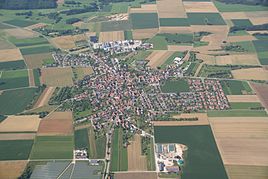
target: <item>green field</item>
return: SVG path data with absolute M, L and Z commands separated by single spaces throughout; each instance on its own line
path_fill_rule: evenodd
M 21 69 L 25 69 L 26 67 L 24 60 L 20 60 L 16 61 L 2 62 L 0 62 L 0 71 L 5 70 L 14 70 Z
M 223 78 L 230 78 L 232 77 L 231 72 L 231 68 L 227 66 L 220 66 L 210 65 L 204 64 L 201 69 L 198 75 L 200 77 L 207 77 L 214 78 L 212 77 Z
M 251 110 L 240 109 L 236 110 L 232 110 L 218 111 L 208 111 L 208 116 L 211 117 L 264 117 L 268 116 L 266 112 L 267 111 L 261 110 Z
M 13 70 L 11 71 L 6 71 L 0 72 L 1 73 L 2 73 L 0 80 L 0 90 L 25 87 L 29 86 L 28 71 L 29 70 Z
M 14 20 L 4 21 L 4 23 L 5 23 L 16 26 L 21 27 L 26 27 L 37 23 L 33 21 L 32 21 L 17 19 L 12 19 Z
M 243 41 L 241 42 L 235 42 L 230 44 L 235 45 L 237 45 L 241 47 L 243 49 L 244 49 L 245 52 L 254 53 L 256 53 L 255 47 L 254 46 L 252 42 L 253 41 Z
M 223 90 L 226 95 L 237 95 L 248 94 L 252 94 L 252 90 L 250 86 L 249 86 L 247 82 L 234 80 L 224 80 L 220 82 L 222 86 Z
M 127 148 L 123 147 L 123 138 L 122 138 L 123 133 L 122 128 L 116 128 L 114 131 L 112 143 L 112 149 L 111 166 L 111 171 L 127 171 L 128 167 L 128 159 Z
M 0 140 L 0 160 L 27 160 L 31 151 L 32 146 L 33 144 L 33 140 Z
M 73 151 L 74 145 L 73 136 L 37 136 L 34 144 L 33 149 L 30 156 L 31 159 L 72 159 L 73 155 Z
M 89 147 L 89 143 L 88 132 L 87 128 L 83 128 L 85 129 L 80 129 L 75 131 L 74 135 L 75 139 L 75 148 L 78 149 L 88 149 Z
M 165 33 L 157 35 L 159 36 L 163 36 L 167 42 L 168 44 L 173 45 L 179 45 L 177 44 L 184 45 L 192 45 L 193 41 L 193 34 L 174 34 Z
M 225 169 L 219 152 L 211 130 L 210 126 L 186 126 L 174 127 L 176 126 L 168 127 L 158 127 L 158 126 L 154 128 L 155 140 L 156 143 L 178 143 L 186 145 L 188 148 L 187 152 L 184 155 L 185 163 L 182 174 L 181 179 L 196 179 L 198 178 L 203 179 L 228 179 Z
M 220 12 L 235 12 L 252 11 L 267 11 L 268 9 L 268 7 L 257 5 L 252 5 L 236 4 L 228 4 L 217 1 L 214 1 L 214 3 L 217 8 Z
M 230 32 L 228 35 L 229 36 L 240 36 L 249 35 L 249 33 L 248 32 L 244 30 L 241 30 L 239 31 Z
M 18 47 L 29 46 L 37 45 L 48 44 L 48 41 L 43 37 L 38 37 L 23 39 L 17 39 L 14 37 L 10 37 L 8 40 L 12 43 Z
M 189 66 L 184 75 L 187 76 L 194 76 L 195 73 L 197 69 L 200 64 L 200 63 L 191 62 L 190 66 Z
M 20 48 L 21 54 L 24 55 L 37 54 L 42 53 L 46 53 L 50 52 L 53 48 L 52 46 L 48 45 L 43 45 L 41 46 L 30 47 L 24 48 Z
M 188 19 L 190 24 L 193 25 L 226 25 L 225 21 L 224 20 L 219 13 L 187 13 Z
M 129 19 L 130 17 L 130 19 L 132 26 L 133 29 L 141 29 L 158 28 L 159 26 L 158 21 L 158 17 L 157 13 L 131 13 Z
M 169 65 L 173 63 L 174 59 L 177 57 L 183 58 L 184 57 L 184 53 L 182 52 L 174 52 L 165 62 L 165 63 L 161 65 L 161 68 L 165 68 Z
M 232 109 L 245 109 L 258 108 L 262 107 L 262 104 L 258 102 L 231 102 L 230 105 Z
M 174 93 L 189 92 L 189 86 L 187 81 L 183 79 L 180 79 L 176 80 L 169 80 L 165 81 L 165 82 L 161 87 L 162 92 L 165 93 Z
M 130 21 L 124 20 L 120 21 L 111 21 L 101 22 L 100 30 L 101 32 L 110 31 L 121 31 L 130 30 L 131 28 L 131 24 L 128 22 Z
M 233 19 L 232 21 L 235 26 L 243 27 L 252 26 L 253 25 L 249 19 Z
M 190 25 L 187 18 L 160 18 L 159 21 L 160 22 L 160 26 L 171 26 L 169 27 L 176 26 L 188 26 Z
M 35 86 L 40 86 L 41 82 L 40 84 L 40 73 L 38 69 L 33 69 L 33 73 L 34 77 Z
M 262 65 L 268 65 L 268 41 L 267 39 L 265 40 L 257 40 L 253 41 L 253 43 L 255 47 L 259 60 Z
M 161 36 L 157 35 L 152 38 L 148 40 L 148 42 L 153 44 L 153 49 L 156 50 L 167 50 L 167 46 L 168 44 L 164 36 Z
M 124 31 L 124 36 L 125 40 L 132 40 L 133 38 L 132 31 Z
M 37 88 L 23 88 L 25 89 L 20 89 L 5 91 L 0 95 L 0 114 L 6 114 L 10 115 L 19 113 L 25 110 L 28 105 L 30 104 L 34 97 L 37 90 Z

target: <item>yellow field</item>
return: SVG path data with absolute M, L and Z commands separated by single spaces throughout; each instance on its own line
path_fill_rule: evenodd
M 183 2 L 185 10 L 187 13 L 190 12 L 205 12 L 207 13 L 218 12 L 218 10 L 215 6 L 213 2 L 191 2 L 185 1 Z
M 124 31 L 113 31 L 109 32 L 100 32 L 99 38 L 99 42 L 104 42 L 117 41 L 124 40 Z
M 148 65 L 153 68 L 156 68 L 162 65 L 173 53 L 174 52 L 167 51 L 161 50 L 163 51 L 154 51 L 145 59 L 149 61 Z
M 10 36 L 12 36 L 17 38 L 18 39 L 23 39 L 27 38 L 38 37 L 38 33 L 37 33 L 33 31 L 28 29 L 18 28 L 11 28 L 13 29 L 9 29 L 3 30 Z
M 129 13 L 155 13 L 157 12 L 157 8 L 156 4 L 142 4 L 140 8 L 131 8 L 129 9 Z
M 54 87 L 47 87 L 42 93 L 35 104 L 33 108 L 37 108 L 47 105 L 49 100 L 51 97 L 55 89 Z
M 41 71 L 41 79 L 42 83 L 47 85 L 48 86 L 56 87 L 71 86 L 73 85 L 73 81 L 72 79 L 73 75 L 72 70 L 70 67 L 65 67 L 67 68 L 42 68 Z
M 0 136 L 0 140 L 21 140 L 34 139 L 36 134 L 34 133 L 1 133 Z
M 1 161 L 0 164 L 0 178 L 3 179 L 17 179 L 23 172 L 27 164 L 27 163 L 26 159 L 25 161 Z
M 183 5 L 182 0 L 157 0 L 156 3 L 157 4 L 158 16 L 161 18 L 187 18 L 187 16 Z
M 23 59 L 22 54 L 21 54 L 19 49 L 17 48 L 15 49 L 10 49 L 0 50 L 0 62 L 15 61 Z
M 252 23 L 254 25 L 259 25 L 268 23 L 268 12 L 266 11 L 260 11 L 256 12 L 246 12 L 246 14 L 249 19 Z
M 201 54 L 202 53 L 197 53 L 196 56 L 197 58 L 203 60 L 205 64 L 216 64 L 216 57 L 211 55 Z
M 233 42 L 237 42 L 248 41 L 252 41 L 257 39 L 253 36 L 251 35 L 244 35 L 242 36 L 228 36 L 227 41 L 228 42 L 232 43 Z
M 51 40 L 52 44 L 53 44 L 58 48 L 64 49 L 66 50 L 71 49 L 76 47 L 75 42 L 85 40 L 87 40 L 86 36 L 82 34 L 78 34 L 80 35 L 71 35 L 56 37 L 52 39 Z
M 25 62 L 28 68 L 30 69 L 41 68 L 43 65 L 43 60 L 46 59 L 52 59 L 52 57 L 51 53 L 39 53 L 41 54 L 25 55 L 23 56 L 25 60 Z
M 227 98 L 229 102 L 260 102 L 260 101 L 257 95 L 227 95 Z
M 245 12 L 222 12 L 221 14 L 224 19 L 248 19 L 248 18 Z
M 138 29 L 132 30 L 133 39 L 140 40 L 144 39 L 151 38 L 157 34 L 158 30 L 158 28 L 155 28 L 151 29 Z
M 255 54 L 241 54 L 235 55 L 237 54 L 233 54 L 231 55 L 221 56 L 217 56 L 216 59 L 216 64 L 219 65 L 228 65 L 226 64 L 235 65 L 259 65 L 259 61 L 257 55 Z
M 231 72 L 235 79 L 239 79 L 252 80 L 268 80 L 268 71 L 263 69 L 264 68 L 250 68 L 248 69 L 244 69 L 232 70 Z
M 32 132 L 37 131 L 39 125 L 40 119 L 38 115 L 23 115 L 19 116 L 10 116 L 2 122 L 0 124 L 0 132 Z
M 249 164 L 244 164 L 246 165 L 225 165 L 225 168 L 228 174 L 229 178 L 230 179 L 267 179 L 268 177 L 268 166 L 253 166 Z

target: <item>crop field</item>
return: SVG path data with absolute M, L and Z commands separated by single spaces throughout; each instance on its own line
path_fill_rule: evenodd
M 89 141 L 88 132 L 87 128 L 83 128 L 85 129 L 80 129 L 75 131 L 74 133 L 75 141 L 75 148 L 78 149 L 86 149 L 84 148 L 88 149 L 89 147 Z
M 145 59 L 149 61 L 148 64 L 151 68 L 155 68 L 159 67 L 163 64 L 164 64 L 167 59 L 172 55 L 172 52 L 166 51 L 154 51 Z
M 132 26 L 133 29 L 145 29 L 158 28 L 159 26 L 158 21 L 158 17 L 157 13 L 132 13 L 134 14 L 130 14 L 130 19 Z
M 154 128 L 155 140 L 156 143 L 177 143 L 185 145 L 188 147 L 185 157 L 184 156 L 186 165 L 183 169 L 183 172 L 181 178 L 193 179 L 197 178 L 216 179 L 214 178 L 222 179 L 226 179 L 228 178 L 226 173 L 224 167 L 222 160 L 212 133 L 210 126 L 186 126 L 174 127 L 176 126 L 168 127 L 162 127 L 158 126 Z
M 258 102 L 231 102 L 230 105 L 232 109 L 245 109 L 258 108 L 262 107 L 262 104 Z
M 47 105 L 49 100 L 51 97 L 55 89 L 54 87 L 49 87 L 45 88 L 45 89 L 40 96 L 34 106 L 34 108 L 37 108 Z
M 0 140 L 34 140 L 36 135 L 35 133 L 29 132 L 24 132 L 26 133 L 22 132 L 23 133 L 16 132 L 12 133 L 6 132 L 8 133 L 3 132 L 5 133 L 0 133 Z
M 46 84 L 48 86 L 53 86 L 55 87 L 60 86 L 58 87 L 67 86 L 72 86 L 73 84 L 73 79 L 72 81 L 73 74 L 72 69 L 68 67 L 64 68 L 42 68 L 41 71 L 41 79 L 42 83 Z
M 188 44 L 186 45 L 190 44 L 190 46 L 193 42 L 193 34 L 172 34 L 164 33 L 162 34 L 157 35 L 159 36 L 163 36 L 169 45 L 176 45 L 181 44 L 183 45 Z
M 26 107 L 30 104 L 34 97 L 37 90 L 36 88 L 23 88 L 25 89 L 20 89 L 5 91 L 0 95 L 0 114 L 7 114 L 9 115 L 18 113 L 24 111 Z
M 35 87 L 35 79 L 34 74 L 32 69 L 28 69 L 28 75 L 29 83 L 29 87 Z
M 0 164 L 0 178 L 10 179 L 14 179 L 19 177 L 23 172 L 27 164 L 27 160 L 24 160 L 20 161 L 1 161 Z
M 34 82 L 35 86 L 40 86 L 40 73 L 38 69 L 33 69 L 32 72 L 33 70 Z
M 268 108 L 268 94 L 267 96 L 268 85 L 263 84 L 251 83 L 251 85 L 256 93 L 258 97 L 262 103 L 266 108 L 267 110 Z
M 27 65 L 28 68 L 31 69 L 40 68 L 44 65 L 42 64 L 46 64 L 46 61 L 50 60 L 51 61 L 52 59 L 52 63 L 54 61 L 52 57 L 51 53 L 40 53 L 36 54 L 26 55 L 23 56 Z
M 235 95 L 250 94 L 252 93 L 252 89 L 250 87 L 247 82 L 242 81 L 230 80 L 224 80 L 220 82 L 222 86 L 223 90 L 226 95 Z
M 133 36 L 132 31 L 124 31 L 124 36 L 125 40 L 132 40 L 133 38 Z
M 165 93 L 174 93 L 189 92 L 189 86 L 186 80 L 182 79 L 178 79 L 180 80 L 169 80 L 165 81 L 165 82 L 161 87 L 162 92 Z
M 32 146 L 33 144 L 33 140 L 0 140 L 0 160 L 27 160 L 31 151 Z
M 155 36 L 149 40 L 148 41 L 148 42 L 153 44 L 153 49 L 156 50 L 167 50 L 167 46 L 168 44 L 164 36 L 161 36 L 157 35 Z
M 198 2 L 194 1 L 194 2 L 189 1 L 185 1 L 183 2 L 185 10 L 188 13 L 198 13 L 203 12 L 210 13 L 214 13 L 218 12 L 218 10 L 215 6 L 213 2 Z
M 72 69 L 74 74 L 74 76 L 76 76 L 75 78 L 79 79 L 77 80 L 82 80 L 84 77 L 93 73 L 93 71 L 92 67 L 81 67 L 77 68 L 74 68 Z
M 36 22 L 26 20 L 16 19 L 12 19 L 14 20 L 5 21 L 3 22 L 14 26 L 22 27 L 25 27 L 35 24 Z
M 158 178 L 157 175 L 157 173 L 155 172 L 126 172 L 122 173 L 118 172 L 120 173 L 115 173 L 115 175 L 114 175 L 116 179 L 127 179 L 125 178 L 130 179 L 154 179 Z
M 18 39 L 14 37 L 10 37 L 9 40 L 11 42 L 18 47 L 30 46 L 39 45 L 48 44 L 48 42 L 45 38 L 41 37 L 28 38 L 24 39 Z
M 242 179 L 260 179 L 264 179 L 268 178 L 268 172 L 267 174 L 268 168 L 268 166 L 260 166 L 252 165 L 248 164 L 250 165 L 225 165 L 225 167 L 228 173 L 229 178 Z
M 141 7 L 134 7 L 130 8 L 129 13 L 152 13 L 157 12 L 157 8 L 156 4 L 141 4 Z
M 22 60 L 23 58 L 21 54 L 19 49 L 15 48 L 17 49 L 8 49 L 0 50 L 0 62 L 4 62 L 15 61 Z
M 243 33 L 243 31 L 239 31 L 241 32 L 233 33 L 229 33 L 228 35 L 227 42 L 233 43 L 237 45 L 239 45 L 245 50 L 243 51 L 251 52 L 255 52 L 255 49 L 252 42 L 250 42 L 257 39 L 254 36 L 246 34 L 247 33 Z M 234 43 L 236 42 L 241 42 L 239 43 Z
M 225 22 L 219 13 L 187 13 L 188 19 L 191 25 L 223 25 L 227 24 Z
M 268 65 L 268 60 L 267 56 L 268 52 L 268 40 L 255 40 L 257 41 L 253 41 L 253 43 L 254 45 L 259 58 L 260 63 L 263 65 Z
M 265 110 L 256 110 L 240 109 L 236 109 L 232 110 L 218 111 L 208 111 L 208 116 L 211 117 L 264 117 L 268 116 Z
M 230 54 L 232 55 L 220 56 L 216 56 L 216 64 L 219 65 L 251 65 L 259 65 L 259 61 L 257 55 L 253 54 Z M 250 70 L 251 69 L 247 69 L 245 70 Z M 246 69 L 242 69 L 244 70 Z
M 8 29 L 4 30 L 5 33 L 13 38 L 21 39 L 30 38 L 38 37 L 38 34 L 33 31 L 24 29 L 22 28 L 15 28 L 11 29 Z
M 128 169 L 128 157 L 127 148 L 123 147 L 123 132 L 121 128 L 117 128 L 114 130 L 112 148 L 111 166 L 111 171 L 127 171 Z
M 259 102 L 259 99 L 257 95 L 227 95 L 228 101 L 232 103 L 232 102 L 236 103 L 234 102 L 246 102 L 244 103 L 251 102 Z
M 4 62 L 0 62 L 0 71 L 7 70 L 12 70 L 25 69 L 26 67 L 24 60 L 20 60 L 16 61 L 12 61 Z
M 252 11 L 267 11 L 268 9 L 267 7 L 258 5 L 252 5 L 236 4 L 231 4 L 233 3 L 228 4 L 217 1 L 214 1 L 214 3 L 217 8 L 220 12 L 235 12 Z
M 161 68 L 165 68 L 169 65 L 173 63 L 175 58 L 177 57 L 182 58 L 184 57 L 184 53 L 182 52 L 174 52 L 171 56 L 167 58 L 167 59 L 161 66 Z
M 165 26 L 169 27 L 178 26 L 188 26 L 190 25 L 187 18 L 160 18 L 159 20 L 160 22 L 160 26 Z
M 0 90 L 10 89 L 15 88 L 25 87 L 29 86 L 29 83 L 28 70 L 18 70 L 14 71 L 3 71 L 0 80 Z
M 74 145 L 73 136 L 37 136 L 32 150 L 30 158 L 33 159 L 72 159 L 73 157 L 73 151 Z
M 230 44 L 235 45 L 236 45 L 240 46 L 243 50 L 245 52 L 252 53 L 256 53 L 255 47 L 254 46 L 252 42 L 253 41 L 244 41 L 240 42 L 234 42 Z
M 124 31 L 113 31 L 109 32 L 100 32 L 99 37 L 99 42 L 105 42 L 116 41 L 120 41 L 125 39 L 124 36 Z
M 10 116 L 2 122 L 0 124 L 0 132 L 32 132 L 37 131 L 39 125 L 40 119 L 38 115 L 22 115 L 18 116 Z
M 253 25 L 249 19 L 233 19 L 232 22 L 234 25 L 234 26 L 243 27 L 252 26 Z
M 101 32 L 112 31 L 122 31 L 129 30 L 131 29 L 131 25 L 129 21 L 127 20 L 122 20 L 120 21 L 111 21 L 101 22 L 100 26 L 100 30 Z
M 157 6 L 158 14 L 160 18 L 187 18 L 184 7 L 183 6 L 182 0 L 164 0 L 166 1 L 157 0 L 156 2 Z
M 268 80 L 268 71 L 262 68 L 247 68 L 249 69 L 244 69 L 232 70 L 232 74 L 234 78 L 234 79 L 247 80 Z
M 223 160 L 224 164 L 239 165 L 246 165 L 244 164 L 255 165 L 268 166 L 268 157 L 266 154 L 268 151 L 268 138 L 267 140 L 268 132 L 268 122 L 267 117 L 244 117 L 236 118 L 209 118 L 212 128 L 219 150 L 222 155 Z
M 22 55 L 29 55 L 33 54 L 46 53 L 50 52 L 53 48 L 51 45 L 43 45 L 41 46 L 30 47 L 20 48 L 20 50 Z

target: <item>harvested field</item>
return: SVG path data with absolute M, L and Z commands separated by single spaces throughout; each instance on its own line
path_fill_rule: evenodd
M 146 156 L 141 154 L 141 136 L 135 134 L 133 142 L 132 140 L 131 143 L 127 148 L 128 158 L 128 171 L 146 171 L 147 169 L 147 165 Z
M 22 115 L 18 116 L 10 116 L 2 122 L 0 124 L 0 132 L 33 132 L 37 131 L 39 125 L 40 119 L 38 115 Z
M 264 68 L 249 68 L 247 69 L 243 69 L 233 70 L 231 71 L 233 76 L 234 76 L 235 79 L 239 79 L 252 80 L 268 80 L 268 71 L 263 69 Z
M 23 59 L 23 58 L 21 54 L 19 49 L 17 48 L 15 49 L 10 49 L 0 50 L 0 62 L 13 61 L 15 61 Z
M 46 119 L 41 120 L 37 133 L 38 136 L 44 136 L 63 135 L 69 135 L 73 133 L 73 127 L 72 112 L 53 112 L 52 114 L 45 118 Z
M 73 75 L 72 70 L 70 67 L 65 67 L 67 68 L 42 68 L 41 71 L 41 79 L 42 83 L 47 85 L 48 86 L 58 87 L 67 86 L 71 86 L 73 85 L 73 81 L 72 79 Z
M 0 178 L 5 179 L 17 179 L 23 172 L 26 166 L 28 161 L 26 160 L 23 160 L 19 161 L 1 161 L 0 164 Z
M 157 179 L 157 173 L 155 172 L 150 172 L 146 171 L 148 172 L 115 172 L 115 179 L 127 179 L 125 178 L 130 179 Z
M 252 23 L 254 25 L 259 25 L 268 23 L 268 12 L 266 11 L 261 11 L 257 12 L 246 12 L 246 14 L 249 19 Z
M 135 39 L 139 40 L 151 38 L 157 34 L 158 30 L 158 28 L 155 28 L 151 29 L 136 29 L 132 31 L 133 39 Z
M 248 164 L 246 165 L 225 165 L 225 167 L 227 171 L 229 178 L 230 179 L 267 179 L 268 177 L 268 166 L 255 166 Z
M 260 101 L 257 95 L 227 95 L 227 98 L 229 102 L 260 102 Z
M 51 53 L 38 53 L 40 54 L 25 55 L 23 56 L 27 65 L 28 68 L 30 69 L 41 68 L 43 66 L 44 62 L 44 60 L 48 59 L 52 59 L 52 57 Z
M 34 87 L 35 85 L 35 83 L 33 71 L 32 69 L 28 69 L 29 85 L 30 87 Z
M 216 57 L 211 55 L 201 54 L 202 53 L 197 53 L 196 55 L 197 59 L 199 59 L 203 60 L 205 64 L 213 64 L 211 65 L 216 64 Z
M 199 125 L 207 125 L 209 124 L 207 114 L 205 113 L 182 113 L 184 114 L 174 115 L 173 117 L 174 119 L 187 118 L 198 118 L 198 120 L 196 121 L 153 121 L 154 126 L 182 126 Z
M 222 12 L 221 14 L 224 19 L 248 19 L 248 18 L 245 12 Z
M 251 65 L 259 65 L 259 61 L 257 55 L 255 54 L 241 54 L 235 55 L 237 54 L 231 54 L 233 55 L 220 56 L 216 56 L 216 64 L 219 65 Z M 255 68 L 249 68 L 253 71 L 254 71 Z M 245 70 L 247 69 L 242 69 Z M 249 70 L 248 68 L 247 70 Z
M 218 12 L 218 10 L 215 6 L 213 2 L 193 2 L 185 1 L 183 2 L 184 6 L 186 12 Z
M 113 31 L 111 32 L 100 32 L 99 37 L 99 42 L 106 42 L 115 41 L 119 41 L 124 40 L 124 31 Z
M 0 136 L 0 140 L 23 140 L 32 139 L 32 140 L 34 139 L 36 134 L 34 133 L 1 133 Z
M 224 164 L 238 165 L 242 165 L 247 164 L 260 166 L 268 166 L 268 156 L 266 155 L 268 151 L 268 117 L 223 117 L 221 118 L 209 118 L 215 138 L 217 144 L 223 160 Z
M 233 42 L 237 42 L 248 41 L 252 41 L 257 39 L 253 36 L 251 35 L 243 35 L 241 36 L 228 36 L 227 41 L 228 42 L 232 43 Z
M 79 68 L 74 68 L 73 70 L 74 76 L 76 76 L 75 78 L 79 80 L 81 80 L 87 75 L 89 75 L 95 72 L 93 71 L 92 67 L 77 67 Z
M 43 23 L 36 23 L 38 24 L 34 24 L 26 27 L 25 28 L 33 30 L 33 29 L 40 28 L 47 26 L 47 24 Z
M 187 26 L 183 27 L 184 26 L 178 27 L 170 27 L 162 26 L 160 27 L 159 28 L 159 33 L 169 33 L 174 34 L 178 33 L 178 32 L 182 34 L 185 33 L 190 33 L 192 32 L 192 28 Z
M 268 85 L 263 84 L 251 83 L 250 83 L 254 90 L 257 94 L 258 97 L 262 103 L 263 107 L 264 105 L 267 110 L 268 108 L 268 97 L 267 93 L 268 89 Z
M 76 47 L 75 42 L 85 40 L 87 39 L 85 35 L 81 34 L 77 35 L 73 35 L 73 36 L 71 35 L 56 37 L 52 39 L 51 40 L 52 44 L 53 44 L 58 48 L 64 49 L 66 50 L 71 49 Z
M 178 45 L 168 45 L 168 51 L 182 51 L 182 52 L 190 50 L 194 47 L 192 46 Z
M 38 37 L 38 34 L 37 33 L 30 30 L 25 29 L 21 28 L 15 28 L 11 29 L 6 29 L 5 32 L 10 36 L 12 36 L 18 39 L 22 39 L 29 38 Z
M 183 5 L 182 0 L 157 0 L 156 2 L 157 6 L 158 14 L 160 18 L 187 18 L 187 16 Z
M 152 13 L 157 12 L 157 8 L 156 4 L 141 4 L 141 7 L 139 8 L 131 8 L 129 9 L 129 13 Z
M 166 51 L 154 51 L 145 59 L 149 61 L 148 65 L 153 68 L 156 68 L 162 65 L 173 53 L 174 52 Z
M 49 100 L 51 97 L 55 89 L 54 87 L 47 87 L 42 93 L 35 104 L 33 108 L 37 108 L 47 105 Z

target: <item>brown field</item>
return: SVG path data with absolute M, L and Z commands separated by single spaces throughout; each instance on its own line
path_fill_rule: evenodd
M 268 89 L 268 85 L 264 84 L 252 83 L 250 83 L 251 87 L 253 87 L 253 88 L 261 102 L 262 102 L 262 104 L 267 110 L 268 108 L 268 92 L 267 94 Z
M 0 132 L 32 132 L 37 131 L 39 125 L 40 119 L 38 115 L 22 115 L 18 116 L 10 116 L 2 122 L 0 124 Z
M 91 37 L 92 36 L 96 36 L 96 32 L 86 32 L 85 34 L 87 38 Z
M 190 27 L 170 27 L 163 26 L 159 27 L 159 33 L 168 33 L 175 34 L 179 32 L 180 33 L 190 33 L 192 32 L 192 28 Z
M 246 14 L 249 19 L 252 23 L 254 25 L 259 25 L 268 23 L 268 12 L 266 11 L 260 11 L 256 12 L 246 12 Z
M 46 105 L 44 106 L 43 106 L 36 108 L 31 109 L 26 112 L 30 112 L 37 113 L 41 112 L 46 111 L 50 113 L 50 112 L 55 111 L 55 109 L 59 106 L 55 105 Z
M 157 34 L 158 30 L 158 28 L 155 28 L 151 29 L 138 29 L 132 30 L 133 39 L 140 40 L 144 39 L 151 38 Z
M 10 49 L 0 50 L 0 62 L 15 61 L 23 59 L 22 54 L 21 54 L 19 49 L 17 48 L 15 49 Z
M 85 35 L 81 34 L 77 35 L 71 35 L 56 37 L 52 39 L 51 38 L 51 43 L 55 45 L 58 48 L 64 49 L 66 50 L 71 49 L 76 47 L 75 42 L 85 40 L 87 39 Z
M 160 51 L 154 51 L 145 59 L 149 61 L 148 65 L 153 68 L 156 68 L 162 65 L 173 53 L 174 52 L 167 51 L 161 50 L 163 51 L 158 50 Z
M 248 41 L 252 41 L 257 39 L 253 36 L 251 35 L 244 35 L 242 36 L 228 36 L 227 41 L 228 42 L 237 42 Z
M 268 80 L 268 71 L 263 69 L 264 68 L 249 68 L 247 69 L 243 69 L 233 70 L 231 71 L 233 76 L 234 76 L 234 79 L 238 79 L 255 80 Z
M 268 118 L 266 117 L 223 117 L 221 118 L 209 118 L 210 123 L 212 127 L 212 130 L 224 164 L 237 165 L 242 165 L 247 164 L 261 166 L 268 166 Z
M 30 139 L 34 139 L 36 134 L 34 133 L 1 133 L 0 136 L 0 140 L 23 140 Z
M 46 59 L 53 59 L 51 53 L 39 53 L 41 54 L 25 55 L 23 56 L 25 60 L 25 62 L 28 68 L 30 69 L 41 68 L 43 65 L 43 60 Z
M 34 77 L 33 72 L 33 70 L 32 69 L 28 69 L 29 82 L 29 86 L 32 87 L 36 86 L 35 85 Z
M 27 26 L 26 29 L 31 29 L 32 30 L 33 29 L 46 27 L 48 25 L 44 23 L 36 23 L 38 24 L 34 24 L 30 26 Z
M 157 0 L 156 3 L 157 4 L 158 16 L 161 18 L 187 18 L 187 16 L 183 5 L 182 0 Z
M 221 14 L 224 19 L 248 19 L 248 18 L 245 12 L 222 12 Z
M 64 0 L 57 0 L 57 4 L 64 4 Z
M 191 46 L 177 45 L 168 45 L 168 51 L 183 51 L 181 52 L 190 50 L 194 47 Z
M 73 81 L 72 79 L 73 75 L 72 70 L 70 67 L 65 67 L 67 68 L 42 68 L 41 71 L 41 79 L 42 83 L 48 85 L 46 86 L 60 87 L 67 86 L 71 86 L 73 85 Z
M 3 30 L 10 36 L 12 36 L 17 38 L 18 39 L 23 39 L 27 38 L 38 37 L 38 33 L 37 33 L 33 31 L 28 29 L 18 28 L 11 28 L 13 29 L 9 29 Z
M 77 67 L 79 68 L 75 68 L 74 67 L 73 72 L 76 73 L 77 77 L 78 80 L 82 80 L 86 75 L 89 75 L 93 73 L 94 72 L 92 68 L 93 67 Z
M 185 1 L 183 2 L 184 6 L 186 12 L 209 12 L 207 13 L 212 12 L 218 12 L 218 10 L 215 6 L 213 2 L 191 2 Z
M 131 171 L 146 171 L 147 169 L 147 167 L 146 156 L 142 155 L 141 150 L 141 136 L 135 134 L 133 142 L 132 140 L 131 143 L 127 148 L 128 158 L 128 170 Z
M 5 39 L 1 39 L 0 37 L 0 50 L 11 49 L 17 48 L 16 47 L 16 46 L 9 42 Z
M 155 172 L 150 172 L 146 171 L 148 172 L 115 172 L 115 179 L 157 179 L 158 177 L 157 178 L 157 173 Z
M 140 8 L 131 8 L 129 9 L 129 13 L 152 13 L 157 12 L 157 8 L 156 4 L 142 4 Z
M 197 59 L 200 59 L 204 61 L 204 63 L 209 64 L 216 64 L 216 57 L 211 55 L 201 54 L 202 53 L 197 53 L 196 55 Z
M 247 31 L 247 33 L 252 34 L 250 35 L 257 33 L 268 33 L 268 30 L 265 30 L 261 31 Z
M 227 98 L 229 102 L 260 102 L 260 101 L 257 95 L 227 95 Z
M 99 37 L 99 42 L 104 42 L 117 41 L 124 40 L 124 31 L 113 31 L 109 32 L 100 32 Z
M 225 165 L 225 168 L 229 177 L 229 179 L 267 179 L 268 177 L 268 166 L 253 166 L 249 164 L 246 164 L 242 165 Z
M 41 136 L 60 135 L 69 135 L 73 133 L 73 125 L 72 112 L 53 112 L 53 113 L 46 117 L 45 119 L 41 120 L 37 133 L 37 135 Z
M 27 163 L 26 159 L 25 161 L 20 160 L 22 161 L 1 161 L 0 164 L 0 178 L 3 179 L 17 179 L 23 172 L 27 164 Z
M 198 125 L 207 125 L 209 124 L 207 114 L 205 113 L 182 113 L 184 114 L 175 115 L 172 117 L 176 119 L 183 118 L 193 118 L 197 117 L 199 119 L 196 121 L 153 121 L 154 126 L 181 126 Z
M 51 97 L 55 89 L 54 87 L 47 87 L 42 93 L 35 104 L 33 108 L 37 108 L 47 105 L 49 100 Z
M 229 64 L 234 65 L 259 65 L 259 61 L 257 55 L 255 54 L 231 54 L 233 55 L 220 56 L 216 56 L 216 64 L 219 65 L 225 65 Z

